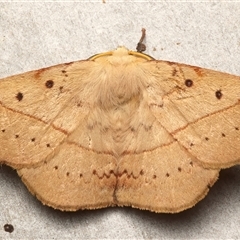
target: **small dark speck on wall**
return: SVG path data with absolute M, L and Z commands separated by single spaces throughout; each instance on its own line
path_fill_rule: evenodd
M 11 233 L 15 230 L 14 229 L 13 225 L 9 224 L 5 224 L 4 226 L 4 230 L 7 232 Z

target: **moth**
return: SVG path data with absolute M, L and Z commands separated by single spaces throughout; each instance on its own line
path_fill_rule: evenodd
M 217 179 L 220 170 L 240 163 L 240 77 L 194 66 L 154 59 L 143 53 L 144 47 L 142 43 L 145 31 L 136 52 L 120 46 L 115 50 L 99 54 L 84 60 L 62 64 L 0 79 L 0 162 L 15 169 L 29 190 L 34 195 L 44 204 L 65 211 L 75 211 L 79 209 L 94 209 L 112 206 L 126 206 L 158 212 L 176 213 L 192 207 L 204 197 Z

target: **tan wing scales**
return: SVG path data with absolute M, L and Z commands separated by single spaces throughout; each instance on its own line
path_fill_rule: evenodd
M 59 149 L 49 161 L 45 161 L 39 167 L 25 168 L 18 170 L 18 173 L 31 192 L 40 200 L 45 204 L 54 208 L 69 211 L 75 211 L 78 209 L 95 209 L 109 206 L 114 204 L 114 194 L 116 182 L 116 177 L 114 173 L 116 166 L 115 160 L 112 155 L 100 154 L 82 148 L 74 144 L 63 143 L 59 148 Z
M 157 70 L 157 72 L 176 85 L 165 91 L 163 98 L 163 103 L 161 107 L 152 106 L 152 110 L 157 118 L 161 123 L 177 141 L 185 147 L 204 167 L 211 168 L 227 168 L 240 162 L 240 136 L 239 132 L 240 126 L 240 91 L 240 77 L 205 69 L 174 63 L 167 64 L 172 67 L 172 76 L 164 75 L 164 66 L 168 63 L 165 62 L 156 62 L 156 69 L 163 69 L 163 71 Z
M 150 210 L 156 212 L 179 212 L 193 206 L 205 196 L 210 188 L 218 178 L 218 170 L 205 169 L 198 165 L 193 157 L 175 141 L 171 143 L 160 147 L 154 150 L 145 152 L 140 154 L 131 155 L 127 155 L 122 158 L 120 167 L 118 169 L 119 178 L 116 193 L 116 199 L 118 199 L 119 205 L 129 205 L 137 208 Z

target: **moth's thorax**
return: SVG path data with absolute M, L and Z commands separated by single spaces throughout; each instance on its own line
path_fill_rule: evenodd
M 91 75 L 91 81 L 89 81 L 89 89 L 91 86 L 91 91 L 93 91 L 94 102 L 102 107 L 106 109 L 118 106 L 125 104 L 131 100 L 131 98 L 136 97 L 142 95 L 143 88 L 146 84 L 145 71 L 144 65 L 150 58 L 149 56 L 139 53 L 130 51 L 123 47 L 119 47 L 114 51 L 101 54 L 95 56 L 89 59 L 94 61 L 93 71 Z

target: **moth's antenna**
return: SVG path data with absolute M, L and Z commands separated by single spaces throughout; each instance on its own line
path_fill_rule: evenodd
M 142 28 L 142 35 L 138 43 L 136 48 L 137 52 L 141 52 L 140 53 L 146 50 L 146 47 L 144 43 L 143 42 L 146 36 L 146 29 L 144 28 Z

